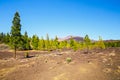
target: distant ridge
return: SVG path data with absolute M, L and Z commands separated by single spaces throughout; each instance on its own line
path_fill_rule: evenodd
M 72 37 L 75 41 L 82 42 L 83 42 L 83 37 L 78 36 L 74 36 L 70 35 L 69 36 L 62 38 L 58 38 L 58 41 L 69 41 Z
M 120 40 L 115 40 L 109 39 L 111 40 L 104 40 L 104 42 L 111 42 L 120 41 Z

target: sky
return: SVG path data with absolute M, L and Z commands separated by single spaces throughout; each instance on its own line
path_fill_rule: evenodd
M 104 40 L 111 39 L 120 39 L 120 0 L 0 0 L 0 32 L 4 32 L 5 33 L 10 32 L 12 24 L 12 22 L 15 12 L 18 11 L 20 15 L 21 23 L 21 31 L 23 35 L 26 30 L 29 36 L 31 36 L 35 34 L 41 37 L 41 36 L 46 37 L 46 34 L 49 34 L 50 38 L 54 38 L 56 36 L 61 37 L 59 38 L 65 37 L 69 35 L 78 36 L 84 37 L 87 33 L 91 39 L 97 40 L 99 37 L 100 35 Z

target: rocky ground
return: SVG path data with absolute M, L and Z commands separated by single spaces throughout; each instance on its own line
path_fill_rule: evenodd
M 0 50 L 0 80 L 120 80 L 120 48 L 107 48 L 109 49 L 101 50 L 92 50 L 87 54 L 83 52 L 85 51 L 76 51 L 76 52 L 72 50 L 50 51 L 52 52 L 42 51 L 28 51 L 30 56 L 30 58 L 24 58 L 24 55 L 25 51 L 18 51 L 17 54 L 17 59 L 12 58 L 13 56 L 13 51 L 6 50 Z M 69 57 L 70 61 L 67 60 Z

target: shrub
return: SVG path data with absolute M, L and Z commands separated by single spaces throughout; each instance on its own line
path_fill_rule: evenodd
M 66 59 L 67 63 L 69 63 L 73 60 L 69 57 L 67 58 Z
M 29 53 L 27 52 L 25 52 L 25 58 L 29 58 Z

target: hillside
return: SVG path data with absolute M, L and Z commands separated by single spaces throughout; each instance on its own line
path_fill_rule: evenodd
M 70 35 L 69 36 L 62 38 L 58 38 L 58 41 L 69 41 L 72 37 L 75 41 L 82 42 L 83 42 L 83 37 L 78 36 L 74 36 Z

